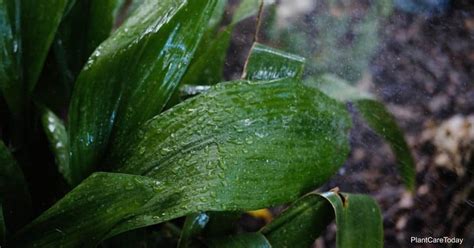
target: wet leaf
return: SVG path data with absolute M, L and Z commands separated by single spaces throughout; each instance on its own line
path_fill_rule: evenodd
M 343 80 L 331 75 L 323 75 L 323 76 L 306 80 L 306 85 L 317 88 L 333 98 L 343 102 L 352 102 L 363 118 L 372 129 L 389 143 L 397 159 L 401 176 L 404 183 L 409 190 L 414 190 L 415 184 L 415 164 L 409 147 L 405 140 L 403 133 L 392 114 L 386 109 L 384 105 L 376 100 L 375 96 L 353 87 Z
M 80 173 L 72 175 L 73 182 L 77 183 L 92 172 L 100 161 L 109 144 L 114 146 L 110 150 L 119 150 L 128 143 L 128 135 L 134 132 L 136 128 L 161 111 L 174 91 L 187 68 L 214 7 L 216 0 L 174 1 L 170 0 L 162 1 L 153 1 L 149 0 L 142 4 L 136 12 L 108 39 L 97 48 L 78 77 L 72 99 L 69 118 L 69 134 L 71 145 L 71 167 Z
M 9 229 L 13 231 L 25 224 L 29 217 L 31 205 L 30 197 L 25 179 L 21 169 L 4 143 L 0 140 L 0 203 L 3 207 L 5 222 Z
M 58 118 L 53 112 L 48 109 L 44 108 L 41 119 L 44 131 L 47 137 L 49 142 L 50 148 L 54 155 L 56 164 L 58 167 L 59 172 L 63 175 L 64 179 L 70 184 L 72 184 L 72 180 L 71 175 L 74 173 L 71 171 L 70 164 L 69 143 L 66 129 L 61 119 Z
M 0 61 L 0 89 L 10 109 L 14 114 L 18 114 L 22 109 L 24 98 L 24 89 L 21 76 L 22 75 L 21 62 L 21 49 L 20 18 L 19 16 L 20 8 L 19 2 L 14 0 L 0 0 L 0 30 L 2 30 L 2 34 L 0 37 Z
M 20 234 L 16 240 L 24 241 L 17 246 L 27 247 L 33 244 L 70 247 L 83 242 L 90 244 L 126 231 L 159 223 L 193 213 L 205 211 L 247 211 L 289 202 L 326 181 L 345 160 L 349 149 L 348 143 L 349 117 L 344 107 L 315 89 L 306 87 L 297 80 L 286 79 L 254 83 L 243 81 L 219 84 L 208 92 L 188 100 L 146 123 L 129 142 L 130 146 L 119 154 L 115 154 L 113 164 L 120 165 L 119 172 L 143 175 L 147 177 L 116 174 L 96 173 L 77 187 Z
M 22 54 L 23 69 L 24 71 L 24 78 L 27 91 L 31 93 L 35 87 L 47 55 L 65 10 L 68 0 L 21 0 L 21 6 Z
M 242 234 L 211 240 L 209 247 L 214 248 L 271 248 L 272 246 L 261 233 L 245 233 Z
M 249 80 L 269 80 L 281 78 L 301 78 L 304 71 L 305 59 L 299 56 L 283 52 L 258 43 L 254 43 L 250 52 L 250 54 L 246 64 L 243 77 Z
M 146 177 L 119 174 L 97 173 L 91 176 L 33 222 L 27 226 L 25 230 L 16 236 L 11 243 L 12 247 L 95 247 L 104 237 L 111 227 L 138 210 L 157 194 L 161 193 L 157 187 L 157 181 Z

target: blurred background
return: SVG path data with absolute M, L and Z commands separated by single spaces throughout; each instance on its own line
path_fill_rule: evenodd
M 414 247 L 410 242 L 410 237 L 442 237 L 446 236 L 464 238 L 463 247 L 474 247 L 474 182 L 473 178 L 474 126 L 474 1 L 465 0 L 281 0 L 273 7 L 266 8 L 256 40 L 283 50 L 298 54 L 307 59 L 306 77 L 329 73 L 364 91 L 372 93 L 390 110 L 403 130 L 416 162 L 416 190 L 413 195 L 406 192 L 397 173 L 395 159 L 388 145 L 362 122 L 354 111 L 355 123 L 351 134 L 352 152 L 348 161 L 335 177 L 320 190 L 327 190 L 337 186 L 344 192 L 368 193 L 375 197 L 382 208 L 385 232 L 385 247 Z M 249 18 L 237 26 L 234 32 L 225 67 L 225 77 L 230 80 L 239 77 L 256 32 L 256 18 Z M 335 226 L 331 226 L 322 239 L 316 240 L 315 247 L 334 247 Z M 261 223 L 244 219 L 244 229 L 258 228 Z M 230 15 L 239 1 L 235 0 L 226 13 Z M 416 245 L 416 247 L 445 247 L 441 245 Z

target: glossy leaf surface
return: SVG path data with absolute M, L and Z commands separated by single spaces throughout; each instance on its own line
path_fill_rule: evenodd
M 47 109 L 43 109 L 43 113 L 41 119 L 44 131 L 48 139 L 51 151 L 52 151 L 55 157 L 55 161 L 59 171 L 63 176 L 68 183 L 72 185 L 72 180 L 71 175 L 74 173 L 71 171 L 70 164 L 69 144 L 68 139 L 67 132 L 63 123 L 53 112 Z
M 281 78 L 301 78 L 304 71 L 305 59 L 296 55 L 286 53 L 258 43 L 254 43 L 250 52 L 250 54 L 245 67 L 244 78 L 250 80 L 269 80 Z
M 91 176 L 33 222 L 29 225 L 13 239 L 12 247 L 95 247 L 105 236 L 108 231 L 115 225 L 137 211 L 152 198 L 160 193 L 156 180 L 144 177 L 129 175 L 118 174 L 96 173 Z
M 92 242 L 130 230 L 159 223 L 193 213 L 204 211 L 241 211 L 252 210 L 289 202 L 326 181 L 343 163 L 348 152 L 348 131 L 350 127 L 349 117 L 344 107 L 316 90 L 307 87 L 295 80 L 287 79 L 254 83 L 244 81 L 219 84 L 208 92 L 188 100 L 151 120 L 131 139 L 129 149 L 115 156 L 115 164 L 121 165 L 119 172 L 138 174 L 148 177 L 98 173 L 88 179 L 35 221 L 31 226 L 18 236 L 18 240 L 28 240 L 32 243 L 22 244 L 28 247 L 35 243 L 46 245 L 75 245 L 79 242 Z M 96 209 L 114 209 L 109 212 Z M 55 230 L 59 225 L 61 232 Z
M 29 217 L 29 211 L 31 206 L 30 197 L 25 179 L 21 169 L 4 143 L 0 140 L 0 203 L 2 206 L 6 225 L 12 230 L 14 230 L 21 226 Z
M 0 39 L 0 66 L 0 89 L 9 107 L 13 113 L 20 113 L 24 99 L 24 89 L 22 80 L 21 57 L 20 11 L 20 5 L 18 1 L 12 0 L 0 0 L 0 28 L 1 32 Z
M 17 0 L 21 2 L 21 18 L 23 66 L 25 83 L 28 92 L 32 92 L 35 86 L 56 32 L 64 13 L 68 0 Z
M 318 88 L 326 94 L 342 102 L 352 102 L 363 118 L 372 129 L 389 143 L 396 157 L 399 167 L 399 171 L 403 181 L 409 190 L 414 190 L 415 184 L 415 164 L 409 147 L 405 140 L 403 133 L 392 114 L 388 111 L 382 103 L 378 102 L 374 96 L 350 85 L 343 80 L 331 75 L 324 75 L 318 78 L 314 78 L 306 82 L 306 85 Z
M 69 124 L 69 133 L 72 154 L 71 166 L 81 173 L 71 176 L 76 184 L 93 171 L 102 158 L 109 144 L 113 145 L 110 150 L 120 150 L 128 141 L 128 135 L 136 130 L 136 128 L 153 116 L 160 112 L 177 86 L 190 61 L 214 7 L 215 0 L 176 1 L 172 0 L 160 1 L 153 1 L 149 0 L 142 4 L 134 13 L 112 36 L 99 46 L 87 63 L 77 80 L 70 109 Z

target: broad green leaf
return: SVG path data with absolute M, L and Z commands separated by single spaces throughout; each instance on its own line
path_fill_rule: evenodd
M 5 224 L 5 220 L 4 220 L 2 204 L 0 202 L 0 246 L 5 246 L 6 236 L 6 232 L 7 232 Z
M 0 29 L 1 33 L 0 38 L 0 65 L 0 89 L 12 113 L 17 114 L 22 111 L 22 109 L 24 98 L 24 89 L 22 81 L 21 56 L 20 12 L 20 3 L 15 0 L 0 0 Z
M 110 150 L 114 151 L 128 143 L 128 136 L 147 120 L 160 112 L 178 85 L 180 80 L 187 68 L 214 7 L 216 0 L 176 0 L 155 1 L 149 0 L 142 4 L 136 12 L 108 39 L 97 48 L 78 77 L 74 91 L 69 116 L 69 133 L 71 148 L 71 167 L 80 173 L 72 175 L 73 182 L 77 183 L 92 172 L 101 160 L 109 145 L 113 145 Z
M 0 203 L 3 207 L 5 222 L 10 230 L 15 230 L 25 223 L 29 217 L 29 211 L 31 206 L 30 197 L 24 176 L 19 166 L 8 149 L 1 140 L 0 143 Z
M 68 139 L 67 132 L 63 123 L 53 112 L 48 109 L 44 108 L 41 119 L 44 131 L 48 139 L 50 147 L 55 157 L 55 161 L 59 171 L 63 176 L 66 181 L 70 184 L 72 184 L 72 180 L 71 176 L 73 173 L 71 170 L 70 165 L 69 144 Z
M 369 196 L 353 194 L 340 194 L 332 192 L 320 194 L 329 201 L 333 208 L 335 215 L 337 228 L 336 239 L 337 247 L 350 248 L 383 248 L 383 226 L 381 212 L 376 202 Z
M 272 246 L 265 237 L 265 236 L 259 233 L 245 233 L 241 234 L 222 238 L 217 238 L 210 241 L 209 247 L 214 248 L 272 248 Z M 292 247 L 297 247 L 296 245 Z
M 354 105 L 371 128 L 389 143 L 396 157 L 399 167 L 398 167 L 403 181 L 407 188 L 412 192 L 415 188 L 415 178 L 416 172 L 414 160 L 409 147 L 405 140 L 402 130 L 399 127 L 395 119 L 381 102 L 366 99 L 368 100 L 361 100 L 354 102 Z
M 208 92 L 187 100 L 148 122 L 129 142 L 129 148 L 114 157 L 120 172 L 140 174 L 148 177 L 98 173 L 90 177 L 35 221 L 17 237 L 19 246 L 28 247 L 34 244 L 70 247 L 82 242 L 90 244 L 126 231 L 159 223 L 196 212 L 219 211 L 242 211 L 258 209 L 289 202 L 326 181 L 345 160 L 349 149 L 348 143 L 349 117 L 345 107 L 314 89 L 306 87 L 297 80 L 286 79 L 254 83 L 243 81 L 219 84 Z
M 304 86 L 296 80 L 288 79 L 255 83 L 245 81 L 220 84 L 212 90 L 196 97 L 151 120 L 130 140 L 128 149 L 114 155 L 109 164 L 120 166 L 118 170 L 124 173 L 138 174 L 160 179 L 164 185 L 170 185 L 174 188 L 185 189 L 193 183 L 193 190 L 186 190 L 183 197 L 175 205 L 180 205 L 181 200 L 192 198 L 194 206 L 211 204 L 206 197 L 212 197 L 219 200 L 225 210 L 254 210 L 295 199 L 304 192 L 319 185 L 328 179 L 344 161 L 348 149 L 346 132 L 350 124 L 345 108 L 326 97 L 318 91 Z M 283 181 L 287 181 L 288 185 L 283 188 L 279 185 Z M 299 181 L 294 186 L 290 185 L 290 181 Z M 256 183 L 264 180 L 261 186 Z M 138 226 L 142 220 L 136 220 Z M 277 191 L 270 190 L 276 187 Z
M 191 242 L 192 237 L 200 233 L 204 228 L 209 221 L 209 215 L 205 213 L 195 213 L 187 216 L 181 232 L 180 239 L 179 238 L 178 248 L 184 248 L 188 247 L 190 242 Z
M 21 18 L 23 66 L 25 83 L 27 91 L 31 93 L 34 89 L 50 47 L 65 10 L 68 0 L 17 0 L 21 2 Z
M 14 237 L 11 246 L 16 247 L 95 247 L 104 237 L 107 232 L 115 225 L 143 207 L 151 199 L 162 192 L 158 181 L 145 177 L 120 174 L 96 173 L 91 176 L 33 222 L 24 230 Z
M 243 77 L 249 80 L 269 80 L 281 78 L 301 78 L 304 71 L 305 59 L 296 55 L 286 53 L 258 43 L 254 43 L 250 52 L 244 71 Z
M 316 87 L 331 97 L 342 102 L 352 102 L 363 118 L 373 130 L 389 143 L 397 159 L 399 165 L 399 169 L 402 179 L 409 190 L 414 190 L 415 184 L 415 164 L 410 150 L 406 142 L 402 131 L 397 124 L 396 120 L 384 106 L 383 104 L 377 101 L 373 95 L 362 91 L 350 85 L 343 80 L 331 75 L 324 75 L 320 77 L 308 80 L 305 84 L 311 87 Z
M 330 222 L 334 219 L 334 211 L 328 201 L 319 195 L 317 194 L 310 194 L 293 203 L 289 208 L 267 225 L 260 231 L 269 241 L 274 248 L 283 247 L 296 247 L 309 248 L 325 229 Z

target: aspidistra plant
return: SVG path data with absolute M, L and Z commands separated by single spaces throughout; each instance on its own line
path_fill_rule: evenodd
M 96 31 L 97 10 L 104 11 L 110 23 L 98 26 L 112 28 L 122 1 L 105 1 L 102 6 L 98 1 L 51 1 L 51 6 L 47 11 L 43 1 L 19 1 L 0 0 L 3 51 L 0 74 L 3 95 L 13 116 L 29 116 L 33 110 L 41 115 L 41 122 L 59 171 L 72 190 L 27 225 L 23 219 L 29 211 L 28 182 L 21 173 L 30 167 L 23 164 L 38 162 L 20 159 L 18 164 L 7 147 L 0 142 L 0 211 L 0 242 L 8 247 L 128 247 L 145 243 L 155 246 L 163 245 L 160 238 L 145 238 L 140 231 L 168 223 L 176 234 L 174 238 L 179 247 L 309 247 L 334 218 L 338 227 L 336 243 L 340 247 L 383 247 L 383 235 L 380 211 L 375 201 L 368 196 L 342 193 L 336 190 L 325 193 L 310 192 L 326 182 L 343 164 L 350 150 L 348 136 L 352 121 L 344 105 L 316 88 L 302 81 L 305 59 L 255 43 L 250 53 L 241 80 L 217 83 L 222 79 L 222 53 L 226 52 L 231 31 L 236 23 L 261 4 L 257 1 L 243 1 L 231 24 L 222 30 L 217 27 L 227 1 L 217 0 L 143 0 L 133 12 L 122 12 L 129 17 L 111 34 Z M 243 212 L 289 203 L 288 209 L 257 233 L 221 234 L 209 230 L 209 224 L 222 214 Z M 69 106 L 66 126 L 44 98 L 49 88 L 35 89 L 35 84 L 40 74 L 48 74 L 51 68 L 40 71 L 47 55 L 62 72 L 51 77 L 57 79 L 51 88 L 74 82 L 71 98 L 64 104 Z M 212 77 L 201 84 L 212 84 L 199 94 L 174 105 L 169 100 L 188 84 L 200 84 L 197 78 Z M 86 30 L 81 39 L 71 39 L 82 5 L 92 6 L 85 16 Z M 85 62 L 75 61 L 67 52 L 71 47 L 81 54 L 78 59 L 90 56 Z M 31 29 L 36 17 L 41 21 L 41 32 Z M 181 228 L 173 220 L 188 216 Z M 37 11 L 35 19 L 21 16 Z M 18 105 L 12 92 L 23 97 Z M 115 241 L 133 237 L 131 243 Z M 101 43 L 92 53 L 89 46 Z M 39 39 L 38 47 L 33 46 L 32 39 Z M 213 69 L 202 72 L 206 64 Z M 20 106 L 36 106 L 31 110 Z M 149 237 L 157 234 L 145 232 Z

